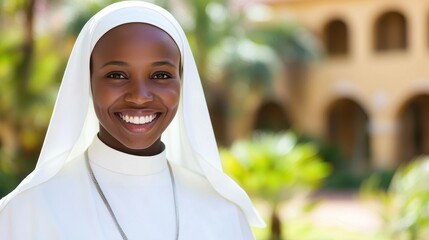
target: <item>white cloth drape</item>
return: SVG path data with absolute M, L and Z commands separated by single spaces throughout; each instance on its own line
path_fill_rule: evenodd
M 240 207 L 250 224 L 256 226 L 264 226 L 264 223 L 253 206 L 247 194 L 231 179 L 222 170 L 218 152 L 200 79 L 192 53 L 183 30 L 173 16 L 165 10 L 155 5 L 139 1 L 123 1 L 108 6 L 92 17 L 83 28 L 77 39 L 66 68 L 45 140 L 35 169 L 30 175 L 26 177 L 16 189 L 0 201 L 0 213 L 4 207 L 18 195 L 49 180 L 61 170 L 65 165 L 83 153 L 89 146 L 99 129 L 90 94 L 90 58 L 91 52 L 97 41 L 109 30 L 119 25 L 132 22 L 138 22 L 151 24 L 162 29 L 170 35 L 178 45 L 183 63 L 182 92 L 178 111 L 174 119 L 163 134 L 162 139 L 166 146 L 168 159 L 178 165 L 205 177 L 218 194 Z
M 164 240 L 174 239 L 177 230 L 181 240 L 254 240 L 250 227 L 241 210 L 234 204 L 219 195 L 205 178 L 170 162 L 174 177 L 174 188 L 169 173 L 165 151 L 157 155 L 144 157 L 127 154 L 108 147 L 96 137 L 88 149 L 89 160 L 99 184 L 128 239 Z M 0 239 L 15 240 L 76 240 L 119 240 L 121 236 L 88 174 L 83 154 L 65 164 L 59 173 L 49 180 L 18 195 L 0 212 Z M 174 198 L 173 188 L 177 190 Z M 176 220 L 176 210 L 179 217 Z

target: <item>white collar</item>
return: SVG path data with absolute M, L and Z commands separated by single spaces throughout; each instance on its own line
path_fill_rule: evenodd
M 112 148 L 108 146 L 104 143 L 96 136 L 93 141 L 88 150 L 89 160 L 90 158 L 91 163 L 95 164 L 110 171 L 122 174 L 131 175 L 149 175 L 158 173 L 167 168 L 166 150 L 164 150 L 160 153 L 156 155 L 152 156 L 141 156 L 133 155 L 121 152 Z

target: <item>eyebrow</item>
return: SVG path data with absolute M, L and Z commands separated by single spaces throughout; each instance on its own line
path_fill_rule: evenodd
M 177 66 L 175 64 L 168 60 L 163 60 L 165 61 L 159 61 L 152 63 L 152 66 L 161 66 L 166 65 L 176 68 Z
M 176 65 L 170 61 L 168 60 L 162 60 L 164 61 L 159 61 L 152 63 L 152 66 L 162 66 L 167 65 L 176 68 Z M 104 67 L 108 65 L 127 66 L 128 66 L 128 63 L 123 61 L 113 60 L 114 61 L 110 61 L 102 65 L 102 67 Z
M 108 65 L 112 65 L 123 66 L 128 66 L 128 64 L 126 62 L 114 60 L 112 61 L 110 61 L 102 65 L 102 67 L 104 67 Z

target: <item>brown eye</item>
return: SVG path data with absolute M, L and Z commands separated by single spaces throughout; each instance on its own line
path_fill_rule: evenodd
M 118 79 L 126 79 L 126 77 L 123 73 L 117 72 L 110 72 L 112 73 L 108 73 L 106 76 L 107 78 Z
M 152 78 L 155 79 L 167 79 L 171 78 L 170 74 L 163 72 L 158 72 L 154 74 L 153 74 Z

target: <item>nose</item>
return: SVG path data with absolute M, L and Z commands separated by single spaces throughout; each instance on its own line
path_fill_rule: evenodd
M 130 84 L 129 89 L 125 97 L 125 101 L 133 103 L 140 105 L 153 100 L 153 96 L 152 89 L 151 90 L 150 84 L 145 83 L 145 81 L 139 81 L 133 84 Z

